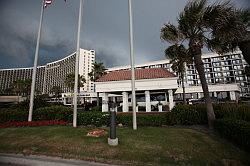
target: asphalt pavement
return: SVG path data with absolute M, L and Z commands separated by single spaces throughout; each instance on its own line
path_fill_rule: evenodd
M 57 157 L 38 156 L 34 155 L 25 156 L 20 154 L 4 154 L 0 153 L 0 166 L 111 166 L 111 165 L 93 162 L 84 161 L 80 160 L 68 159 L 64 159 Z

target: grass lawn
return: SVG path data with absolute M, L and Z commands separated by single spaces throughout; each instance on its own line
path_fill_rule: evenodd
M 240 165 L 250 165 L 250 154 L 240 150 L 231 144 L 211 134 L 208 134 L 191 129 L 178 127 L 144 127 L 134 131 L 130 128 L 118 128 L 117 134 L 119 139 L 119 145 L 116 147 L 110 147 L 107 143 L 107 136 L 98 138 L 87 137 L 86 134 L 93 128 L 85 127 L 73 128 L 70 126 L 51 126 L 47 127 L 32 127 L 10 128 L 0 129 L 0 153 L 17 153 L 42 155 L 55 156 L 59 156 L 65 158 L 73 158 L 107 163 L 129 165 L 167 165 L 171 164 L 176 165 L 221 165 L 230 161 Z

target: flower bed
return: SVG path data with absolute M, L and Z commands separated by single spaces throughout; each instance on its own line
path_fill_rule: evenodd
M 35 121 L 27 122 L 29 121 L 21 122 L 8 122 L 1 124 L 0 123 L 0 128 L 15 127 L 19 127 L 30 126 L 28 127 L 37 126 L 42 126 L 57 125 L 66 125 L 67 123 L 67 122 L 60 120 L 52 120 L 48 121 Z

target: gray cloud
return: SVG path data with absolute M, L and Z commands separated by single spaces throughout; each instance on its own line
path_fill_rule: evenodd
M 119 65 L 127 65 L 130 61 L 129 57 L 128 18 L 127 0 L 85 0 L 83 15 L 83 21 L 81 39 L 81 47 L 87 49 L 92 49 L 96 50 L 96 59 L 103 62 L 108 67 Z M 39 18 L 41 1 L 27 0 L 0 0 L 0 68 L 21 67 L 25 67 L 32 66 L 35 49 Z M 161 26 L 168 21 L 175 23 L 178 14 L 186 4 L 187 0 L 137 0 L 133 2 L 134 36 L 135 63 L 139 63 L 154 60 L 164 59 L 164 51 L 168 44 L 161 42 L 159 35 Z M 40 50 L 39 63 L 41 65 L 62 58 L 75 51 L 76 43 L 77 20 L 79 5 L 77 0 L 68 0 L 66 4 L 61 0 L 57 0 L 52 5 L 45 9 L 43 27 Z M 238 7 L 245 6 L 249 6 L 249 0 L 233 0 Z

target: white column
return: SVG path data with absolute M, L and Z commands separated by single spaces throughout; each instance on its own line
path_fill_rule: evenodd
M 108 93 L 103 93 L 102 102 L 102 112 L 108 112 Z
M 123 109 L 123 112 L 128 112 L 129 108 L 128 103 L 128 92 L 122 92 L 123 98 L 123 107 L 122 105 Z
M 212 92 L 214 93 L 214 97 L 218 98 L 217 97 L 217 92 Z
M 174 106 L 173 97 L 173 92 L 170 88 L 170 90 L 168 90 L 169 102 L 169 110 L 171 111 Z
M 235 91 L 230 91 L 230 99 L 234 101 L 236 100 L 236 95 Z
M 201 92 L 200 94 L 198 91 L 198 99 L 202 98 Z
M 151 112 L 151 107 L 150 96 L 150 92 L 149 91 L 145 91 L 145 96 L 146 108 L 146 112 Z
M 161 112 L 162 112 L 162 105 L 158 105 L 158 111 Z

